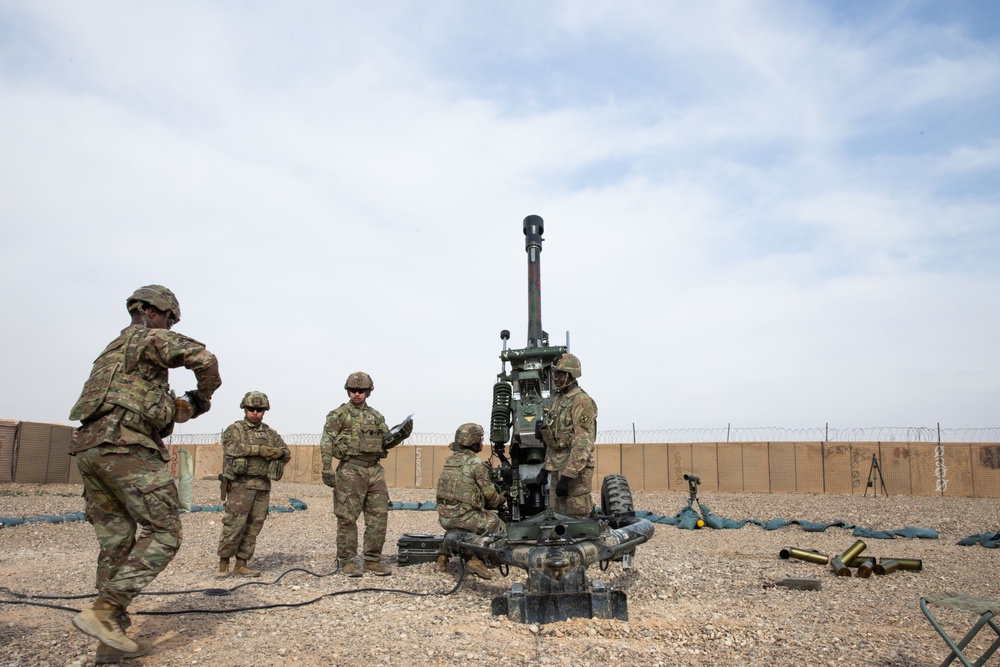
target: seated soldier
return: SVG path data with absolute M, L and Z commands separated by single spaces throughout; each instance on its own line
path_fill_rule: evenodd
M 436 499 L 440 525 L 446 530 L 460 529 L 479 534 L 484 534 L 506 530 L 506 526 L 494 509 L 501 507 L 505 499 L 491 480 L 489 465 L 476 455 L 482 450 L 484 431 L 482 426 L 468 422 L 457 429 L 454 442 L 449 447 L 455 452 L 446 460 L 438 482 Z M 467 563 L 468 570 L 484 579 L 492 579 L 494 575 L 478 557 L 471 557 Z M 449 554 L 439 553 L 436 564 L 437 571 L 445 572 Z

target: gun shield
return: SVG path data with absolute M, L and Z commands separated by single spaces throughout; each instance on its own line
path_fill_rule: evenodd
M 786 559 L 793 558 L 822 565 L 829 563 L 829 556 L 814 550 L 809 550 L 799 549 L 794 547 L 786 546 L 779 551 L 779 558 Z

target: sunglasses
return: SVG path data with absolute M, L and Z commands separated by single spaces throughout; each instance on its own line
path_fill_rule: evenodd
M 265 412 L 266 409 L 261 407 L 248 407 L 245 409 L 249 412 L 257 413 L 261 413 Z
M 366 389 L 356 388 L 350 388 L 347 390 L 351 393 L 360 394 L 365 393 L 368 391 Z

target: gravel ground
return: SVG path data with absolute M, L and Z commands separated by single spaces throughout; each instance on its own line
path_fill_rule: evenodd
M 440 533 L 434 511 L 391 511 L 384 561 L 394 566 L 393 576 L 356 579 L 292 572 L 273 585 L 247 585 L 225 597 L 197 592 L 160 596 L 142 594 L 133 604 L 130 635 L 155 644 L 151 655 L 121 664 L 142 665 L 491 665 L 769 665 L 878 665 L 897 667 L 940 664 L 948 650 L 918 609 L 919 596 L 933 591 L 958 590 L 1000 599 L 1000 550 L 956 546 L 959 538 L 1000 529 L 1000 499 L 703 494 L 702 500 L 723 518 L 842 520 L 873 529 L 895 529 L 910 525 L 935 528 L 939 540 L 868 540 L 866 555 L 923 559 L 924 570 L 863 579 L 834 577 L 827 567 L 777 557 L 786 544 L 839 555 L 855 541 L 850 531 L 833 527 L 822 533 L 806 533 L 796 525 L 772 532 L 751 525 L 739 530 L 685 530 L 658 524 L 652 541 L 638 548 L 635 570 L 625 571 L 617 563 L 601 574 L 594 566 L 589 574 L 628 594 L 629 621 L 578 619 L 544 625 L 523 625 L 490 616 L 490 599 L 525 577 L 518 569 L 488 582 L 469 577 L 454 591 L 459 568 L 454 558 L 447 574 L 434 573 L 432 563 L 395 568 L 396 540 L 404 533 Z M 83 522 L 0 527 L 0 586 L 29 595 L 90 595 L 97 550 L 92 528 Z M 270 583 L 291 567 L 329 576 L 335 570 L 334 523 L 329 490 L 322 485 L 275 483 L 271 503 L 284 506 L 290 496 L 308 503 L 308 511 L 271 514 L 259 539 L 253 565 L 266 570 L 261 582 Z M 0 590 L 0 665 L 84 666 L 92 663 L 95 643 L 70 625 L 71 611 L 8 603 L 18 599 Z M 184 515 L 184 544 L 174 561 L 145 592 L 185 591 L 234 586 L 249 580 L 213 578 L 221 513 L 205 512 Z M 79 485 L 0 485 L 0 516 L 14 517 L 82 511 Z M 686 503 L 686 493 L 635 493 L 635 507 L 671 517 Z M 790 576 L 819 576 L 821 592 L 764 588 L 764 583 Z M 941 618 L 959 637 L 974 623 L 974 617 L 941 611 Z M 217 482 L 196 482 L 195 504 L 217 504 Z M 427 489 L 391 489 L 393 501 L 432 500 Z M 303 606 L 225 613 L 190 613 L 317 600 Z M 42 601 L 77 609 L 87 600 Z

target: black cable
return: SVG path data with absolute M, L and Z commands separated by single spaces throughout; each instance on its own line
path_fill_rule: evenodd
M 465 573 L 464 562 L 462 562 L 458 579 L 452 589 L 446 592 L 419 592 L 390 588 L 371 588 L 347 589 L 325 594 L 311 600 L 294 603 L 282 603 L 221 609 L 206 609 L 200 608 L 165 611 L 134 611 L 129 614 L 158 616 L 200 613 L 216 614 L 233 613 L 278 608 L 291 608 L 307 606 L 328 597 L 367 592 L 378 592 L 395 593 L 420 597 L 433 596 L 448 596 L 458 591 L 464 580 Z M 304 572 L 318 578 L 327 577 L 340 571 L 339 564 L 337 569 L 327 574 L 317 574 L 301 568 L 293 568 L 284 572 L 272 582 L 245 582 L 230 589 L 211 588 L 182 591 L 142 592 L 138 595 L 176 595 L 200 592 L 212 596 L 225 596 L 247 585 L 274 585 L 290 572 L 297 571 Z M 0 600 L 0 604 L 35 606 L 79 613 L 80 609 L 45 603 L 28 601 L 31 599 L 77 599 L 94 597 L 94 594 L 62 596 L 28 595 L 19 593 L 6 587 L 0 587 L 0 591 L 22 599 L 16 600 Z

